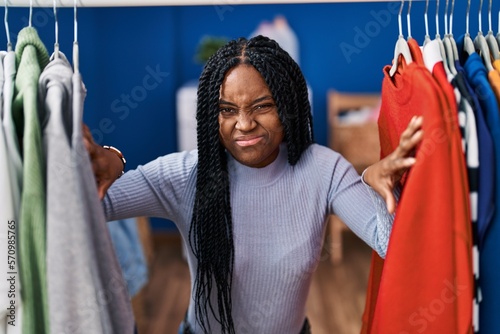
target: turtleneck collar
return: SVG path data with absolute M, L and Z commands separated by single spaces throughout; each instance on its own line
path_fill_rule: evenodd
M 284 143 L 280 145 L 278 155 L 274 161 L 265 167 L 259 168 L 255 168 L 244 165 L 237 161 L 228 152 L 228 168 L 230 176 L 230 182 L 232 183 L 243 184 L 249 186 L 265 186 L 272 183 L 280 177 L 285 171 L 288 165 L 288 156 L 287 147 Z

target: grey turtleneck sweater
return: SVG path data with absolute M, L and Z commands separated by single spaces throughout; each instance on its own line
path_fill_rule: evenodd
M 383 200 L 372 190 L 363 184 L 359 176 L 351 165 L 337 153 L 323 146 L 312 144 L 302 155 L 295 167 L 288 164 L 286 145 L 280 146 L 280 153 L 274 162 L 263 168 L 250 168 L 239 163 L 231 157 L 228 158 L 235 256 L 232 292 L 233 317 L 236 333 L 299 333 L 305 319 L 305 306 L 311 277 L 319 262 L 325 227 L 328 215 L 337 214 L 353 232 L 384 258 L 392 225 L 393 217 L 388 214 Z M 175 222 L 183 238 L 187 240 L 195 195 L 197 151 L 176 153 L 161 157 L 126 174 L 112 185 L 103 202 L 108 221 L 138 216 L 148 216 L 166 218 Z M 196 322 L 192 298 L 188 313 L 188 321 L 196 334 L 202 332 Z M 195 277 L 197 260 L 189 249 L 188 260 L 191 277 Z M 212 319 L 211 328 L 216 333 L 218 328 L 216 321 Z

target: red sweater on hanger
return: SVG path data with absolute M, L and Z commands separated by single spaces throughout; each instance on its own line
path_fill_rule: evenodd
M 454 250 L 454 258 L 457 281 L 462 282 L 467 282 L 467 298 L 457 299 L 457 316 L 459 332 L 466 330 L 472 332 L 472 311 L 474 291 L 474 285 L 472 255 L 472 247 L 473 243 L 472 232 L 472 227 L 469 197 L 469 186 L 464 152 L 462 146 L 461 137 L 458 120 L 458 109 L 456 103 L 456 98 L 454 89 L 448 80 L 444 66 L 443 61 L 435 62 L 432 68 L 432 75 L 437 83 L 436 89 L 441 89 L 444 94 L 447 107 L 443 110 L 444 121 L 448 129 L 448 137 L 451 147 L 452 167 L 451 172 L 453 175 L 451 194 L 453 194 L 454 208 L 453 212 L 455 217 L 451 223 L 453 224 Z M 413 54 L 417 49 L 420 50 L 418 44 L 414 39 L 408 42 Z M 435 53 L 439 53 L 438 49 Z
M 471 333 L 472 313 L 472 273 L 470 257 L 463 254 L 471 247 L 470 225 L 455 222 L 469 207 L 455 195 L 456 185 L 462 184 L 458 166 L 464 160 L 457 161 L 456 145 L 450 131 L 449 117 L 450 107 L 445 96 L 428 70 L 414 61 L 411 65 L 401 67 L 392 79 L 388 73 L 390 66 L 385 67 L 382 89 L 382 102 L 379 124 L 382 158 L 391 152 L 399 144 L 399 137 L 413 115 L 424 115 L 424 138 L 416 153 L 417 163 L 408 174 L 398 207 L 385 262 L 373 262 L 362 333 L 368 333 L 444 333 Z M 377 281 L 380 285 L 377 294 Z
M 380 285 L 384 264 L 384 260 L 379 256 L 377 252 L 373 251 L 372 254 L 370 272 L 368 282 L 367 293 L 365 303 L 365 308 L 362 319 L 362 325 L 361 334 L 365 334 L 376 333 L 371 330 L 373 322 Z M 401 120 L 396 119 L 397 127 L 390 126 L 390 128 L 380 129 L 381 125 L 379 123 L 379 136 L 384 136 L 384 139 L 380 138 L 381 146 L 381 158 L 383 158 L 392 152 L 394 148 L 398 145 L 401 131 L 403 131 L 411 118 L 412 115 L 395 115 L 398 116 L 404 116 L 405 118 Z M 413 62 L 412 67 L 416 64 L 420 66 L 424 66 L 424 60 L 419 49 L 417 53 L 415 49 L 410 49 Z M 404 186 L 407 174 L 404 174 L 400 182 Z M 390 80 L 387 74 L 387 68 L 384 70 L 385 80 Z M 413 38 L 408 41 L 413 40 L 418 47 L 418 44 Z M 395 74 L 400 77 L 400 72 Z M 405 63 L 399 66 L 406 66 Z

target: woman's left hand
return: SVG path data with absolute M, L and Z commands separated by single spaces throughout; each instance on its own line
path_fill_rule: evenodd
M 93 139 L 91 132 L 87 125 L 83 124 L 83 134 L 85 146 L 91 160 L 93 170 L 97 186 L 99 198 L 103 199 L 108 189 L 116 179 L 120 178 L 124 166 L 122 160 L 115 154 L 109 150 L 105 149 L 100 145 L 96 144 Z
M 414 116 L 409 123 L 408 126 L 401 135 L 398 147 L 390 154 L 378 162 L 368 167 L 364 174 L 364 181 L 369 185 L 384 198 L 389 213 L 394 213 L 396 209 L 396 200 L 393 193 L 394 188 L 399 182 L 406 171 L 415 164 L 416 160 L 413 155 L 417 146 L 421 141 L 423 137 L 423 130 L 421 129 L 423 120 L 422 116 Z

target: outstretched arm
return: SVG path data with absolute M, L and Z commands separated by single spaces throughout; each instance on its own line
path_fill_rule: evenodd
M 89 128 L 85 125 L 83 125 L 84 142 L 92 163 L 93 171 L 96 179 L 99 197 L 103 199 L 108 189 L 114 181 L 121 176 L 123 169 L 123 163 L 119 157 L 114 153 L 95 143 Z
M 367 168 L 363 174 L 363 180 L 377 192 L 386 202 L 388 212 L 392 214 L 396 209 L 396 200 L 393 193 L 394 188 L 397 186 L 403 175 L 407 170 L 415 164 L 416 160 L 414 154 L 416 148 L 423 138 L 423 130 L 421 129 L 423 120 L 422 116 L 414 116 L 405 130 L 401 135 L 398 147 L 390 154 L 376 163 Z

